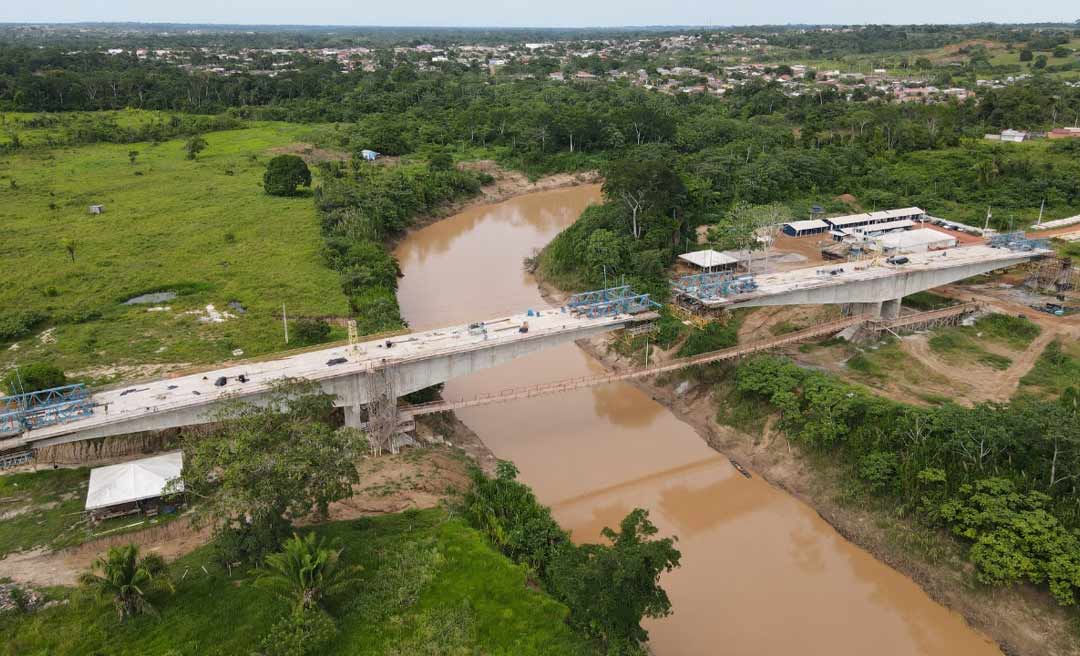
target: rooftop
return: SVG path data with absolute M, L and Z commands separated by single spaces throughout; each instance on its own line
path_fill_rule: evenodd
M 93 510 L 162 496 L 169 482 L 180 477 L 183 464 L 182 452 L 177 451 L 152 457 L 110 466 L 96 468 L 91 470 L 85 510 Z M 175 491 L 183 491 L 183 481 L 176 485 Z
M 728 266 L 737 263 L 737 259 L 729 255 L 710 249 L 692 252 L 679 255 L 679 259 L 701 268 L 709 268 L 721 266 Z

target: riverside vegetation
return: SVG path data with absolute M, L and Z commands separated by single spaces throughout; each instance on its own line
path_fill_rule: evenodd
M 342 522 L 324 522 L 329 504 L 350 496 L 359 479 L 354 464 L 365 441 L 358 431 L 331 425 L 332 399 L 311 383 L 287 382 L 276 387 L 266 405 L 233 404 L 221 412 L 221 429 L 212 435 L 183 437 L 185 493 L 193 504 L 193 522 L 213 528 L 213 542 L 167 566 L 154 554 L 141 556 L 133 545 L 113 548 L 83 578 L 83 589 L 51 588 L 47 595 L 68 603 L 30 613 L 0 613 L 0 625 L 8 637 L 0 653 L 84 653 L 106 649 L 114 653 L 230 654 L 251 651 L 272 656 L 336 653 L 386 653 L 641 654 L 647 635 L 639 621 L 672 612 L 658 576 L 680 564 L 673 538 L 658 538 L 643 509 L 631 512 L 616 531 L 606 528 L 602 536 L 610 543 L 574 545 L 505 461 L 494 479 L 476 471 L 455 512 L 437 509 Z M 546 592 L 531 590 L 525 584 L 539 579 Z M 115 613 L 101 613 L 111 603 Z

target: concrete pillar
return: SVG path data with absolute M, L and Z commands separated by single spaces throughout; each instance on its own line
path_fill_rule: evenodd
M 881 305 L 881 319 L 887 321 L 895 320 L 899 317 L 901 309 L 902 297 L 885 301 Z
M 361 416 L 362 407 L 358 405 L 343 405 L 344 417 L 344 426 L 349 428 L 362 429 L 362 423 Z
M 871 319 L 880 319 L 882 316 L 882 308 L 883 304 L 880 300 L 876 302 L 868 302 L 864 303 L 860 302 L 850 303 L 851 315 L 864 315 Z

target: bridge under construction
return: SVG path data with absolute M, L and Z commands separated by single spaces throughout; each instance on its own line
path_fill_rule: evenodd
M 730 359 L 862 325 L 878 330 L 935 318 L 935 312 L 900 317 L 900 299 L 906 295 L 1040 257 L 1046 249 L 1008 244 L 1003 247 L 975 246 L 914 255 L 898 260 L 846 263 L 827 270 L 808 268 L 752 278 L 712 274 L 681 279 L 672 283 L 675 300 L 708 310 L 782 304 L 843 304 L 853 309 L 852 316 L 777 338 L 639 370 L 543 384 L 480 397 L 400 408 L 398 400 L 404 395 L 538 351 L 615 330 L 633 328 L 656 318 L 657 303 L 625 286 L 574 294 L 561 308 L 545 308 L 474 323 L 402 335 L 293 354 L 271 360 L 249 362 L 91 393 L 81 385 L 0 399 L 0 455 L 83 440 L 214 422 L 222 402 L 237 399 L 258 403 L 280 379 L 314 380 L 344 408 L 345 424 L 390 439 L 411 416 L 552 393 L 662 373 L 688 366 Z M 936 311 L 943 317 L 960 315 L 972 309 L 964 306 Z

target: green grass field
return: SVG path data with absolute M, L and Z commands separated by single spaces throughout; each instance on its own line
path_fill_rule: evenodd
M 430 654 L 549 655 L 598 653 L 566 625 L 567 607 L 526 585 L 525 571 L 491 548 L 479 533 L 437 509 L 325 524 L 316 530 L 342 541 L 345 561 L 363 566 L 360 585 L 329 608 L 339 627 L 338 637 L 325 654 Z M 110 603 L 70 589 L 49 589 L 51 595 L 69 598 L 69 603 L 25 616 L 0 614 L 0 654 L 109 654 L 114 656 L 156 654 L 213 656 L 256 653 L 263 637 L 288 608 L 285 602 L 252 585 L 251 574 L 235 567 L 231 575 L 214 563 L 210 549 L 204 547 L 170 565 L 177 592 L 152 597 L 161 617 L 141 616 L 120 625 Z
M 1036 362 L 1033 368 L 1020 381 L 1020 393 L 1041 397 L 1056 398 L 1068 387 L 1080 385 L 1080 341 L 1056 339 L 1048 345 Z
M 195 162 L 185 159 L 182 138 L 159 143 L 105 144 L 54 149 L 38 148 L 0 157 L 0 224 L 5 228 L 0 250 L 5 284 L 0 289 L 0 309 L 37 311 L 46 314 L 49 333 L 21 339 L 17 346 L 0 345 L 0 369 L 28 361 L 50 360 L 70 370 L 153 363 L 204 363 L 227 359 L 235 348 L 250 356 L 284 348 L 280 317 L 283 302 L 290 316 L 343 316 L 349 311 L 336 274 L 322 265 L 316 212 L 311 197 L 279 198 L 266 195 L 261 188 L 261 176 L 272 149 L 305 140 L 308 127 L 260 122 L 248 128 L 205 134 L 208 147 Z M 177 299 L 157 305 L 171 309 L 149 312 L 151 305 L 127 306 L 121 302 L 140 293 L 165 290 L 181 292 Z M 199 321 L 208 303 L 237 316 L 221 323 Z M 89 215 L 90 204 L 104 204 L 105 214 Z M 75 243 L 74 262 L 65 248 L 64 239 Z M 228 308 L 230 300 L 242 304 L 245 314 Z M 138 151 L 132 164 L 129 151 Z
M 1013 351 L 1023 351 L 1041 332 L 1039 325 L 1025 319 L 1001 314 L 992 314 L 979 319 L 973 326 L 945 328 L 935 331 L 929 342 L 930 349 L 949 360 L 955 362 L 973 361 L 998 370 L 1008 369 L 1013 362 L 1009 357 L 986 350 L 984 342 L 993 342 Z

